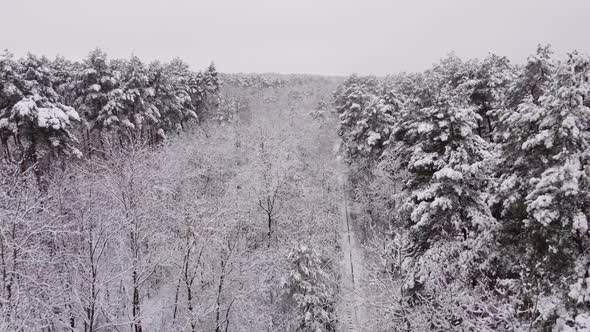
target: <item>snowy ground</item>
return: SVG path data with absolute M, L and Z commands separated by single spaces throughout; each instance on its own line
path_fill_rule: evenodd
M 338 299 L 337 309 L 339 321 L 338 331 L 364 331 L 365 313 L 363 303 L 363 289 L 362 284 L 364 280 L 365 270 L 361 262 L 362 253 L 360 244 L 356 236 L 355 229 L 349 208 L 348 200 L 347 181 L 345 171 L 345 167 L 339 159 L 339 169 L 340 173 L 339 180 L 342 189 L 341 218 L 339 227 L 341 251 L 340 272 L 340 295 Z

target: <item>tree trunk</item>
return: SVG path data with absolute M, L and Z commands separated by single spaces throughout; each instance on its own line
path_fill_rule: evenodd
M 177 315 L 178 303 L 178 299 L 179 293 L 182 277 L 180 277 L 178 281 L 175 293 L 174 307 L 173 314 L 173 325 L 174 325 Z
M 191 331 L 196 332 L 196 327 L 193 318 L 193 303 L 192 305 L 193 300 L 192 287 L 193 279 L 189 277 L 188 272 L 188 268 L 190 257 L 191 252 L 190 247 L 185 256 L 184 276 L 187 294 L 187 307 L 189 312 L 189 316 L 191 327 Z
M 137 272 L 138 271 L 134 270 L 132 275 L 133 279 L 133 286 L 132 313 L 133 317 L 132 328 L 134 332 L 142 332 L 142 329 L 140 317 L 140 308 L 139 293 L 139 289 Z
M 488 124 L 489 136 L 490 142 L 494 143 L 493 142 L 493 138 L 492 133 L 493 133 L 493 129 L 490 117 L 486 115 L 487 123 Z
M 89 329 L 89 332 L 93 332 L 94 330 L 95 308 L 96 298 L 97 296 L 95 282 L 96 284 L 96 274 L 95 269 L 96 268 L 92 267 L 93 271 L 91 290 L 91 303 L 89 307 L 87 309 L 87 317 Z
M 90 157 L 92 152 L 91 144 L 90 139 L 91 141 L 90 132 L 90 131 L 87 127 L 86 129 L 86 137 L 85 148 L 86 156 Z
M 221 271 L 216 302 L 216 327 L 215 332 L 221 332 L 220 311 L 220 307 L 221 295 L 223 287 L 225 275 L 225 263 L 222 259 L 221 264 Z
M 76 331 L 75 315 L 74 314 L 72 310 L 72 306 L 71 304 L 67 304 L 66 308 L 67 307 L 70 313 L 70 320 L 69 318 L 70 326 L 70 330 L 72 331 Z
M 187 282 L 187 299 L 189 314 L 190 323 L 192 332 L 196 332 L 196 326 L 193 317 L 193 307 L 192 303 L 193 301 L 193 297 L 191 285 Z
M 8 145 L 8 137 L 3 137 L 2 140 L 3 153 L 5 157 L 9 162 L 13 160 L 12 159 L 9 146 Z
M 17 262 L 17 256 L 18 256 L 16 247 L 13 247 L 12 256 L 12 270 L 10 274 L 9 280 L 6 287 L 7 293 L 7 300 L 9 303 L 12 298 L 12 287 L 14 280 L 16 270 Z M 12 223 L 12 236 L 13 242 L 16 238 L 16 223 Z
M 268 245 L 269 249 L 271 245 L 272 229 L 272 217 L 270 211 L 268 214 L 267 212 L 268 224 L 268 234 L 267 232 L 268 240 Z

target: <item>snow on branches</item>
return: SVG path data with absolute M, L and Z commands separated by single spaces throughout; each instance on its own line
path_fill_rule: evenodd
M 366 181 L 378 181 L 384 176 L 402 183 L 402 191 L 396 195 L 404 198 L 404 204 L 395 204 L 394 220 L 372 220 L 371 224 L 387 223 L 381 228 L 408 231 L 417 249 L 404 291 L 433 305 L 445 303 L 437 289 L 442 286 L 464 293 L 465 286 L 504 294 L 496 300 L 510 299 L 514 307 L 484 323 L 489 329 L 503 317 L 515 317 L 526 325 L 566 330 L 573 326 L 584 329 L 588 320 L 588 264 L 590 201 L 590 57 L 573 51 L 562 61 L 553 60 L 551 48 L 539 46 L 524 66 L 514 66 L 504 57 L 491 55 L 483 60 L 463 61 L 453 54 L 423 73 L 393 75 L 384 79 L 350 77 L 336 93 L 335 107 L 340 116 L 340 134 L 347 157 L 354 163 L 365 162 Z M 374 169 L 386 170 L 385 176 Z
M 4 159 L 20 161 L 23 169 L 35 166 L 39 172 L 50 163 L 47 156 L 58 156 L 62 159 L 70 155 L 79 156 L 103 149 L 105 140 L 112 139 L 121 145 L 133 142 L 154 145 L 162 141 L 169 134 L 184 129 L 190 120 L 199 119 L 212 104 L 219 87 L 216 69 L 212 63 L 204 72 L 192 72 L 182 60 L 177 59 L 165 64 L 156 61 L 147 66 L 138 58 L 109 60 L 103 51 L 95 49 L 81 62 L 71 62 L 59 57 L 53 60 L 29 54 L 23 58 L 15 59 L 12 54 L 6 51 L 0 55 L 0 138 Z

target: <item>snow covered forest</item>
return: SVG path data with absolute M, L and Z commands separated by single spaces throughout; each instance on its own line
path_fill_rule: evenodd
M 590 264 L 588 226 L 590 200 L 590 57 L 574 51 L 563 57 L 554 55 L 550 46 L 539 46 L 521 66 L 498 54 L 468 61 L 451 54 L 422 73 L 398 73 L 385 77 L 218 73 L 214 65 L 195 72 L 182 60 L 145 63 L 137 57 L 116 60 L 97 48 L 81 61 L 30 55 L 18 58 L 6 51 L 0 57 L 0 331 L 487 331 L 590 331 Z
M 53 60 L 32 55 L 17 59 L 5 52 L 0 59 L 0 124 L 3 156 L 0 168 L 0 331 L 237 331 L 294 330 L 299 326 L 333 331 L 335 275 L 331 262 L 335 259 L 336 223 L 338 214 L 332 143 L 337 140 L 335 121 L 327 122 L 329 98 L 336 81 L 319 77 L 281 77 L 273 75 L 218 75 L 213 65 L 195 73 L 182 61 L 143 63 L 137 58 L 110 60 L 104 52 L 96 50 L 80 63 L 60 58 Z M 313 323 L 305 319 L 313 313 Z
M 561 59 L 552 56 L 551 47 L 539 47 L 522 66 L 512 65 L 505 57 L 490 55 L 484 59 L 463 61 L 452 54 L 423 73 L 394 75 L 384 79 L 351 76 L 338 89 L 334 105 L 340 116 L 339 132 L 350 167 L 350 176 L 359 210 L 356 218 L 373 272 L 366 284 L 370 330 L 397 331 L 459 331 L 590 331 L 590 298 L 588 218 L 590 211 L 590 57 L 574 52 Z

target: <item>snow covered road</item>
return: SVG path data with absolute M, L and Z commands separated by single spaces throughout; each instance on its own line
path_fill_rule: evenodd
M 339 331 L 363 331 L 364 321 L 364 312 L 362 290 L 362 285 L 364 273 L 364 269 L 361 263 L 362 253 L 360 244 L 355 233 L 355 228 L 352 222 L 348 201 L 347 180 L 345 172 L 345 167 L 339 159 L 340 173 L 339 180 L 342 191 L 341 214 L 341 218 L 339 227 L 341 251 L 340 272 L 340 294 L 337 308 L 339 321 L 338 327 Z

